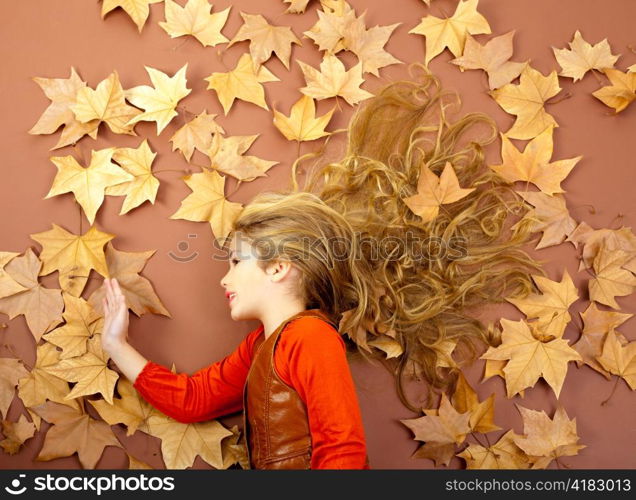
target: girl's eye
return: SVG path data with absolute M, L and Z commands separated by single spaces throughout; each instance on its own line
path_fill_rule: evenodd
M 239 262 L 239 260 L 235 258 L 230 261 L 235 264 Z

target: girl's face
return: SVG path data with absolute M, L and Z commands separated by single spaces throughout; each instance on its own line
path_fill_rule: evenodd
M 226 298 L 229 304 L 231 315 L 234 320 L 248 320 L 253 319 L 262 320 L 267 314 L 272 305 L 280 306 L 290 301 L 298 302 L 293 291 L 297 289 L 301 272 L 296 266 L 288 262 L 277 261 L 269 263 L 265 269 L 260 268 L 258 257 L 252 245 L 235 233 L 230 242 L 228 249 L 230 253 L 228 273 L 221 279 L 221 284 L 225 289 Z

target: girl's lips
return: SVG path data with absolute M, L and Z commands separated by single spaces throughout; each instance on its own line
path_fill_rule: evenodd
M 232 295 L 231 295 L 228 300 L 229 302 L 227 303 L 231 304 L 234 300 L 236 298 L 236 294 Z

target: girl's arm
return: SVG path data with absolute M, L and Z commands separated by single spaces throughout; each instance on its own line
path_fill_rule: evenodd
M 251 361 L 253 343 L 262 328 L 252 331 L 231 354 L 213 364 L 198 371 L 191 376 L 184 373 L 173 373 L 167 368 L 145 358 L 126 341 L 128 326 L 128 309 L 116 279 L 110 280 L 106 279 L 106 296 L 104 300 L 105 320 L 102 336 L 102 346 L 144 399 L 160 411 L 178 421 L 186 423 L 208 420 L 241 410 L 243 406 L 242 396 L 243 387 Z

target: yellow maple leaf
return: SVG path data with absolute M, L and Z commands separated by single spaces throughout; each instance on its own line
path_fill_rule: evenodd
M 147 201 L 154 205 L 157 192 L 160 184 L 158 179 L 152 175 L 152 163 L 157 154 L 151 150 L 146 138 L 137 148 L 116 148 L 113 154 L 112 159 L 118 163 L 122 169 L 133 176 L 133 180 L 107 187 L 104 193 L 108 195 L 121 196 L 125 194 L 126 198 L 118 215 L 123 215 Z
M 106 14 L 118 7 L 122 8 L 131 18 L 137 26 L 140 34 L 149 15 L 149 5 L 163 1 L 164 0 L 102 0 L 101 18 L 104 18 Z
M 548 384 L 553 390 L 558 398 L 566 375 L 569 361 L 582 359 L 580 355 L 568 345 L 567 341 L 561 338 L 553 338 L 547 342 L 537 339 L 533 333 L 540 333 L 535 323 L 529 324 L 522 320 L 515 322 L 502 317 L 501 322 L 503 327 L 502 338 L 502 344 L 496 347 L 490 347 L 479 359 L 509 360 L 503 369 L 506 381 L 507 397 L 510 398 L 524 389 L 535 385 L 539 377 L 543 377 Z M 530 327 L 534 328 L 532 333 Z
M 633 293 L 636 286 L 636 277 L 629 271 L 621 267 L 629 259 L 629 254 L 621 249 L 609 248 L 603 243 L 602 243 L 593 261 L 593 267 L 596 274 L 594 278 L 589 280 L 588 285 L 590 300 L 592 300 L 616 309 L 621 309 L 615 298 L 617 296 L 624 296 Z
M 6 420 L 0 421 L 2 433 L 5 437 L 0 443 L 0 447 L 2 447 L 5 452 L 12 455 L 18 453 L 24 442 L 35 434 L 35 425 L 27 420 L 23 413 L 21 414 L 18 421 L 14 422 Z
M 288 140 L 305 141 L 311 141 L 330 134 L 331 133 L 324 130 L 330 120 L 335 109 L 335 107 L 320 117 L 316 118 L 316 111 L 314 99 L 304 94 L 291 108 L 291 112 L 288 117 L 275 109 L 273 111 L 274 116 L 273 122 L 276 127 Z
M 524 181 L 533 183 L 544 193 L 548 195 L 565 192 L 560 185 L 574 167 L 580 160 L 582 156 L 550 162 L 553 151 L 553 127 L 548 127 L 527 143 L 522 153 L 511 143 L 507 134 L 500 133 L 502 141 L 501 155 L 503 163 L 488 166 L 509 182 Z
M 165 13 L 166 21 L 157 23 L 173 38 L 186 35 L 191 35 L 197 39 L 204 47 L 209 46 L 214 46 L 221 43 L 229 41 L 221 32 L 227 20 L 231 6 L 222 11 L 211 14 L 212 5 L 206 0 L 189 0 L 183 8 L 173 0 L 165 0 Z
M 383 49 L 394 29 L 402 23 L 395 23 L 391 25 L 381 26 L 375 26 L 367 29 L 364 19 L 366 12 L 361 15 L 348 27 L 343 40 L 344 48 L 355 53 L 362 64 L 362 72 L 369 72 L 375 76 L 379 76 L 379 68 L 402 62 Z
M 31 234 L 30 237 L 42 245 L 43 249 L 39 256 L 44 264 L 39 274 L 41 276 L 47 275 L 54 271 L 59 271 L 59 280 L 62 289 L 77 297 L 81 294 L 88 279 L 89 271 L 93 269 L 104 277 L 109 277 L 103 247 L 108 241 L 114 238 L 115 234 L 105 233 L 92 226 L 83 235 L 79 236 L 66 231 L 61 227 L 53 223 L 53 229 L 39 233 Z
M 607 335 L 610 330 L 614 329 L 634 315 L 598 309 L 596 303 L 592 301 L 584 312 L 580 313 L 584 326 L 579 339 L 572 347 L 582 356 L 583 362 L 576 362 L 579 367 L 584 363 L 600 373 L 609 380 L 611 378 L 610 374 L 599 362 L 597 358 L 601 355 L 604 343 Z M 622 334 L 615 332 L 616 336 L 623 346 L 628 342 Z
M 486 400 L 480 402 L 476 393 L 464 376 L 463 372 L 459 371 L 458 380 L 453 394 L 451 398 L 452 405 L 459 413 L 470 412 L 469 424 L 472 432 L 486 433 L 502 429 L 494 423 L 494 393 L 489 396 Z
M 11 275 L 3 268 L 14 258 L 20 254 L 17 252 L 8 252 L 0 251 L 0 298 L 2 298 L 27 290 L 27 288 L 23 286 L 11 277 Z
M 65 324 L 43 335 L 44 339 L 52 344 L 61 348 L 60 359 L 64 359 L 84 355 L 87 351 L 87 340 L 95 334 L 102 331 L 103 325 L 103 321 L 98 314 L 83 298 L 74 296 L 67 293 L 63 293 L 65 308 L 63 315 Z
M 520 75 L 520 85 L 509 83 L 497 89 L 488 92 L 506 112 L 518 116 L 513 125 L 506 133 L 507 137 L 525 140 L 533 138 L 549 127 L 558 127 L 556 120 L 544 110 L 544 104 L 547 100 L 559 93 L 561 89 L 558 82 L 557 72 L 554 70 L 546 77 L 527 63 Z
M 623 378 L 632 390 L 636 390 L 636 341 L 629 342 L 624 346 L 619 340 L 613 328 L 608 333 L 604 342 L 601 355 L 597 357 L 598 362 L 608 371 Z
M 531 275 L 542 293 L 537 294 L 533 293 L 523 298 L 507 298 L 506 300 L 521 310 L 529 319 L 537 318 L 536 327 L 555 337 L 561 338 L 567 325 L 571 319 L 568 309 L 578 298 L 578 290 L 574 284 L 566 268 L 560 282 L 554 281 L 546 277 L 538 275 Z
M 136 135 L 132 126 L 126 125 L 129 120 L 141 113 L 139 110 L 127 104 L 124 97 L 124 92 L 118 74 L 115 70 L 109 77 L 98 84 L 95 90 L 88 87 L 82 87 L 77 91 L 76 102 L 71 108 L 78 120 L 83 123 L 89 123 L 95 120 L 99 123 L 105 122 L 113 133 L 120 134 Z
M 180 150 L 187 161 L 189 162 L 195 149 L 197 149 L 204 154 L 211 147 L 213 135 L 217 133 L 225 133 L 224 128 L 215 122 L 216 114 L 208 114 L 205 109 L 201 114 L 197 115 L 191 120 L 177 130 L 170 140 L 173 144 L 172 151 Z
M 373 94 L 363 89 L 359 88 L 364 81 L 362 74 L 362 63 L 359 62 L 349 70 L 345 70 L 344 64 L 333 54 L 326 54 L 322 60 L 320 66 L 320 71 L 301 61 L 297 61 L 303 72 L 307 85 L 299 90 L 304 94 L 318 100 L 340 96 L 344 98 L 347 103 L 353 105 L 365 99 L 372 98 Z
M 36 360 L 35 365 L 31 371 L 24 377 L 19 380 L 18 389 L 18 395 L 25 407 L 28 408 L 42 404 L 48 399 L 79 410 L 79 400 L 73 399 L 68 400 L 64 398 L 70 391 L 69 384 L 65 380 L 50 375 L 47 371 L 47 367 L 58 364 L 61 352 L 52 343 L 44 342 L 36 346 Z
M 82 208 L 90 224 L 94 222 L 96 213 L 103 203 L 106 187 L 134 180 L 135 177 L 111 162 L 115 148 L 106 148 L 101 150 L 92 150 L 90 165 L 86 168 L 81 166 L 72 155 L 50 158 L 58 170 L 51 187 L 44 199 L 70 192 L 74 194 L 75 198 Z
M 140 121 L 156 121 L 158 135 L 177 113 L 175 109 L 179 101 L 190 93 L 192 89 L 186 88 L 186 71 L 188 63 L 186 63 L 171 77 L 154 68 L 145 66 L 154 87 L 143 85 L 132 88 L 125 91 L 126 99 L 136 106 L 145 110 L 131 119 L 126 125 L 132 125 Z
M 425 63 L 427 66 L 431 59 L 439 55 L 447 46 L 456 58 L 462 54 L 467 34 L 490 34 L 491 30 L 487 20 L 477 10 L 478 0 L 460 0 L 453 15 L 449 18 L 442 19 L 431 15 L 423 17 L 418 25 L 407 33 L 424 35 L 426 39 Z
M 471 429 L 469 423 L 470 415 L 470 411 L 459 413 L 451 404 L 446 394 L 442 392 L 439 410 L 435 410 L 432 412 L 426 411 L 426 415 L 422 417 L 411 419 L 400 419 L 401 422 L 414 432 L 414 439 L 427 442 L 430 441 L 439 444 L 460 444 L 465 440 L 466 434 L 470 433 Z
M 576 418 L 570 420 L 561 404 L 557 407 L 553 419 L 550 419 L 544 411 L 538 411 L 529 409 L 515 404 L 522 416 L 524 424 L 524 435 L 513 437 L 514 442 L 529 456 L 533 458 L 532 469 L 546 468 L 552 460 L 564 456 L 578 455 L 578 451 L 587 446 L 577 444 L 579 439 L 576 428 Z
M 156 250 L 150 250 L 139 252 L 128 252 L 117 250 L 110 241 L 106 244 L 105 256 L 110 278 L 116 278 L 126 301 L 126 305 L 138 316 L 148 313 L 159 314 L 172 317 L 156 294 L 151 283 L 144 277 L 139 274 L 150 257 L 154 254 Z M 104 315 L 102 298 L 106 295 L 104 283 L 89 296 L 88 301 L 91 305 L 100 315 Z
M 228 44 L 228 48 L 239 41 L 250 40 L 249 49 L 255 74 L 261 65 L 270 58 L 272 51 L 289 71 L 289 61 L 291 53 L 292 44 L 302 45 L 302 42 L 298 39 L 289 26 L 271 26 L 261 14 L 248 14 L 240 11 L 244 23 L 236 34 Z
M 113 404 L 114 387 L 119 375 L 107 366 L 109 357 L 103 350 L 101 346 L 101 334 L 95 334 L 87 342 L 87 351 L 83 355 L 70 358 L 62 359 L 56 364 L 47 366 L 44 371 L 70 382 L 76 382 L 71 391 L 64 398 L 71 399 L 86 395 L 100 393 L 109 404 Z
M 543 235 L 535 249 L 539 249 L 560 244 L 575 228 L 577 223 L 571 216 L 567 207 L 565 198 L 562 194 L 547 195 L 542 192 L 524 191 L 526 192 L 515 192 L 529 203 L 535 207 L 524 215 L 524 219 L 532 219 L 531 232 L 543 231 Z M 511 229 L 515 230 L 522 222 L 523 219 L 512 225 Z
M 350 28 L 356 20 L 355 10 L 348 4 L 343 1 L 343 9 L 336 11 L 328 9 L 317 11 L 318 20 L 309 30 L 302 32 L 306 37 L 312 39 L 317 46 L 319 50 L 334 54 L 346 48 L 344 39 L 348 34 Z
M 439 212 L 440 205 L 445 204 L 452 203 L 463 198 L 475 190 L 475 188 L 461 188 L 454 170 L 450 162 L 447 161 L 439 178 L 434 174 L 426 164 L 422 165 L 419 178 L 418 179 L 417 194 L 403 199 L 404 203 L 410 208 L 412 212 L 421 217 L 423 222 L 427 222 L 435 219 Z
M 35 460 L 40 461 L 46 461 L 61 457 L 68 457 L 77 452 L 79 460 L 84 469 L 94 469 L 106 446 L 122 447 L 109 425 L 102 421 L 94 419 L 87 413 L 80 409 L 74 409 L 52 402 L 47 402 L 32 409 L 42 418 L 53 425 L 48 429 L 41 449 Z
M 604 69 L 605 74 L 613 85 L 605 86 L 593 92 L 592 95 L 608 106 L 614 108 L 615 113 L 621 112 L 632 102 L 636 99 L 636 72 L 630 72 L 624 73 L 617 69 Z
M 193 221 L 206 221 L 210 223 L 213 234 L 222 245 L 231 230 L 232 224 L 243 209 L 242 204 L 228 201 L 225 197 L 224 190 L 225 178 L 214 171 L 206 171 L 189 175 L 182 178 L 192 191 L 182 202 L 178 210 L 169 217 L 173 219 L 183 219 Z
M 305 10 L 310 0 L 282 0 L 290 5 L 284 13 L 303 13 Z
M 49 150 L 54 150 L 77 142 L 80 138 L 87 134 L 96 140 L 99 124 L 99 120 L 83 123 L 76 118 L 71 108 L 76 102 L 77 92 L 82 88 L 86 87 L 86 83 L 82 81 L 72 66 L 71 68 L 71 76 L 67 79 L 33 77 L 32 79 L 40 86 L 51 103 L 35 124 L 27 133 L 32 134 L 53 134 L 62 124 L 64 128 L 57 144 Z
M 611 49 L 606 38 L 593 46 L 584 40 L 579 30 L 577 30 L 574 35 L 573 41 L 569 42 L 570 49 L 559 49 L 552 47 L 555 56 L 562 69 L 559 75 L 573 78 L 573 83 L 582 78 L 588 71 L 594 69 L 602 71 L 606 68 L 613 68 L 615 62 L 621 56 L 611 54 Z
M 233 176 L 241 182 L 248 182 L 260 177 L 264 177 L 267 170 L 280 162 L 272 160 L 266 160 L 253 155 L 244 155 L 243 153 L 250 148 L 252 144 L 259 134 L 240 136 L 234 136 L 226 137 L 217 133 L 214 137 L 210 148 L 206 153 L 210 160 L 210 167 L 215 170 Z
M 197 455 L 209 464 L 218 469 L 222 469 L 224 463 L 221 444 L 224 438 L 234 435 L 231 431 L 215 420 L 207 422 L 185 423 L 179 422 L 157 411 L 148 418 L 148 426 L 150 434 L 161 439 L 161 445 L 162 455 L 167 469 L 184 469 L 192 466 Z
M 207 89 L 214 89 L 224 110 L 226 116 L 235 99 L 239 99 L 253 103 L 269 111 L 269 109 L 265 100 L 265 95 L 262 83 L 280 81 L 277 77 L 264 66 L 260 65 L 258 71 L 254 72 L 254 65 L 250 54 L 244 53 L 233 70 L 228 72 L 215 72 L 203 79 L 209 83 Z
M 0 299 L 0 312 L 8 315 L 10 320 L 20 314 L 24 315 L 28 327 L 35 339 L 36 343 L 40 340 L 42 334 L 50 330 L 62 322 L 62 312 L 64 305 L 60 289 L 49 289 L 42 286 L 38 281 L 38 276 L 42 274 L 42 263 L 29 247 L 23 255 L 12 259 L 5 267 L 6 273 L 23 288 Z
M 515 444 L 514 439 L 521 436 L 516 435 L 513 430 L 509 430 L 494 444 L 486 448 L 480 445 L 471 443 L 467 448 L 457 455 L 465 460 L 467 465 L 467 469 L 526 469 L 530 467 L 530 462 L 524 451 Z
M 113 404 L 109 404 L 104 400 L 87 400 L 98 412 L 101 418 L 110 425 L 123 424 L 127 427 L 126 435 L 131 436 L 138 430 L 149 433 L 148 420 L 151 415 L 159 412 L 144 399 L 143 399 L 130 381 L 122 377 L 120 377 L 117 383 L 117 391 L 121 396 L 121 398 L 113 398 Z
M 15 388 L 21 378 L 28 376 L 28 372 L 21 360 L 15 358 L 3 357 L 0 360 L 0 419 L 8 420 L 8 414 L 7 413 L 15 394 Z
M 479 44 L 471 35 L 467 36 L 462 56 L 452 59 L 450 62 L 458 66 L 462 72 L 467 69 L 483 69 L 488 74 L 489 88 L 492 90 L 509 83 L 520 75 L 521 72 L 528 62 L 514 62 L 509 60 L 513 53 L 512 41 L 515 31 L 514 29 L 505 34 L 492 38 L 484 45 Z

